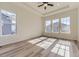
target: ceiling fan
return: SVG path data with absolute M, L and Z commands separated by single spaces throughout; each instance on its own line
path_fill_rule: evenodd
M 44 6 L 45 11 L 47 8 L 47 6 L 55 6 L 52 4 L 47 3 L 49 2 L 42 2 L 42 4 L 37 6 L 39 7 Z

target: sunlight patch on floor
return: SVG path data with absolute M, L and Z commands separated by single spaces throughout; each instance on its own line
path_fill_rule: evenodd
M 37 44 L 37 46 L 39 46 L 45 49 L 46 49 L 52 45 L 56 40 L 57 39 L 53 39 L 49 38 L 48 39 Z
M 47 37 L 41 37 L 39 38 L 28 41 L 30 43 L 35 44 L 45 39 L 47 39 Z
M 51 51 L 52 52 L 61 56 L 69 57 L 70 55 L 70 42 L 69 41 L 59 40 L 59 41 Z

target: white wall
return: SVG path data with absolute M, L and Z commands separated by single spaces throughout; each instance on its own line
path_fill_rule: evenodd
M 52 33 L 54 32 L 50 33 L 45 33 L 45 31 L 43 35 L 53 37 L 63 38 L 66 39 L 77 40 L 77 29 L 78 31 L 77 26 L 78 26 L 77 23 L 78 25 L 77 20 L 77 9 L 72 9 L 74 10 L 70 10 L 68 11 L 62 12 L 49 16 L 48 15 L 49 19 L 54 20 L 52 19 L 57 18 L 61 19 L 61 17 L 70 16 L 71 18 L 71 23 L 70 27 L 71 29 L 71 33 L 70 34 L 64 33 Z M 44 20 L 45 22 L 45 18 L 46 18 L 45 16 Z M 46 26 L 42 27 L 45 28 L 45 27 Z M 43 25 L 44 25 L 44 24 L 43 23 Z M 44 31 L 44 30 L 43 29 L 43 31 Z
M 11 3 L 2 3 L 1 1 L 0 6 L 0 11 L 2 9 L 12 12 L 16 13 L 17 27 L 17 31 L 16 35 L 6 36 L 0 36 L 0 46 L 3 45 L 16 42 L 28 39 L 39 36 L 42 34 L 42 23 L 41 25 L 42 21 L 41 23 L 41 17 L 33 12 L 34 11 L 28 10 L 27 6 L 26 8 L 18 6 L 18 5 Z

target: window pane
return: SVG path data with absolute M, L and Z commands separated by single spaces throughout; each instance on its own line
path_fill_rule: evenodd
M 55 19 L 53 20 L 52 21 L 52 25 L 53 27 L 52 30 L 53 28 L 52 32 L 58 32 L 59 30 L 59 19 Z
M 2 35 L 2 21 L 0 16 L 0 35 Z M 1 17 L 1 12 L 0 15 Z
M 45 32 L 51 32 L 51 20 L 46 20 L 45 23 Z
M 11 29 L 12 33 L 11 34 L 17 33 L 16 32 L 16 24 L 12 24 L 14 25 L 11 25 Z
M 3 13 L 1 13 L 1 17 L 2 21 L 4 24 L 8 24 L 11 23 L 11 17 L 6 15 Z
M 11 34 L 11 24 L 3 24 L 2 29 L 2 35 L 6 35 Z
M 1 10 L 0 15 L 1 15 L 0 18 L 0 28 L 1 26 L 0 34 L 3 35 L 15 34 L 16 32 L 16 14 L 8 12 L 9 11 Z
M 70 32 L 70 17 L 64 17 L 66 18 L 61 18 L 61 32 Z

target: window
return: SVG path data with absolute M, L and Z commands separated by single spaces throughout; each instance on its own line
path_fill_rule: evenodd
M 59 32 L 59 19 L 56 19 L 52 20 L 52 25 L 53 29 L 52 27 L 52 32 Z
M 55 19 L 51 21 L 52 20 L 46 20 L 45 23 L 45 32 L 54 32 L 59 33 L 57 32 L 62 33 L 70 33 L 70 17 L 66 17 L 59 19 Z
M 70 17 L 64 17 L 66 18 L 61 18 L 61 32 L 68 32 L 69 34 L 70 30 Z
M 46 20 L 45 23 L 45 32 L 51 32 L 51 20 Z
M 8 12 L 9 11 L 1 10 L 0 15 L 0 35 L 6 35 L 15 34 L 16 32 L 16 14 Z

